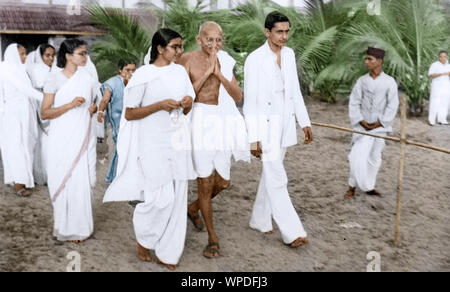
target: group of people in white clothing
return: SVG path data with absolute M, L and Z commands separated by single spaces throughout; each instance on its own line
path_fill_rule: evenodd
M 183 253 L 188 218 L 200 232 L 206 224 L 208 242 L 202 254 L 208 259 L 220 256 L 219 239 L 214 229 L 211 200 L 230 185 L 231 159 L 250 162 L 251 155 L 262 161 L 262 172 L 249 223 L 251 228 L 267 234 L 273 234 L 275 221 L 284 244 L 296 249 L 308 243 L 308 237 L 288 192 L 288 178 L 283 163 L 287 148 L 298 143 L 296 123 L 302 128 L 305 145 L 313 141 L 311 124 L 300 88 L 294 50 L 286 46 L 291 26 L 288 17 L 276 11 L 266 15 L 264 34 L 268 40 L 247 57 L 244 68 L 244 95 L 234 73 L 236 61 L 224 50 L 224 36 L 219 24 L 209 21 L 200 26 L 197 38 L 198 50 L 183 54 L 183 37 L 167 27 L 156 30 L 144 65 L 137 69 L 134 61 L 119 63 L 119 76 L 104 88 L 98 119 L 96 98 L 100 87 L 97 79 L 87 70 L 89 61 L 86 42 L 75 38 L 65 40 L 57 52 L 51 45 L 44 45 L 29 55 L 26 69 L 26 49 L 16 44 L 10 45 L 0 66 L 0 144 L 6 184 L 13 184 L 16 194 L 26 197 L 38 178 L 47 184 L 54 209 L 54 223 L 53 234 L 58 240 L 79 243 L 89 238 L 94 230 L 92 199 L 96 178 L 96 124 L 114 107 L 114 118 L 116 153 L 107 178 L 109 183 L 103 201 L 137 201 L 133 217 L 137 256 L 144 261 L 153 260 L 174 271 Z M 364 63 L 370 72 L 358 79 L 350 96 L 349 109 L 351 123 L 354 129 L 382 134 L 390 132 L 398 107 L 398 87 L 394 79 L 383 72 L 384 50 L 370 47 L 367 51 Z M 381 195 L 375 188 L 376 177 L 381 164 L 385 140 L 354 134 L 349 156 L 350 166 L 349 188 L 344 198 L 355 197 L 357 187 L 370 195 Z M 433 65 L 430 71 L 434 87 L 445 83 L 445 63 Z M 188 205 L 188 180 L 197 180 L 198 199 Z M 444 99 L 443 89 L 432 90 L 432 104 Z M 33 164 L 44 173 L 33 176 Z M 235 105 L 243 100 L 243 116 Z

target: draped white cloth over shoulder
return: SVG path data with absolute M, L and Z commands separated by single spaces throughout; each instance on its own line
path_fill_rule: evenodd
M 95 132 L 92 126 L 92 118 L 88 109 L 93 104 L 94 94 L 94 86 L 91 76 L 83 70 L 77 70 L 75 74 L 56 92 L 53 107 L 59 107 L 70 102 L 77 96 L 84 97 L 86 101 L 78 107 L 72 109 L 57 118 L 51 120 L 49 134 L 49 140 L 47 152 L 48 158 L 48 184 L 49 192 L 53 202 L 54 210 L 54 235 L 60 240 L 82 240 L 87 238 L 93 233 L 93 223 L 91 202 L 92 198 L 92 190 L 96 181 L 96 145 Z M 51 78 L 56 78 L 55 74 L 63 74 L 59 72 L 53 72 Z
M 42 185 L 47 182 L 46 161 L 46 150 L 48 142 L 48 138 L 47 133 L 48 133 L 49 121 L 45 121 L 41 119 L 41 110 L 42 102 L 35 100 L 32 104 L 34 113 L 38 118 L 39 127 L 38 132 L 38 139 L 34 153 L 33 172 L 35 183 Z M 39 91 L 43 91 L 44 84 L 51 71 L 51 67 L 45 64 L 40 53 L 40 46 L 35 50 L 28 54 L 26 61 L 26 66 L 28 74 L 30 77 L 33 87 Z
M 186 70 L 181 66 L 172 63 L 168 66 L 158 67 L 151 65 L 145 65 L 137 70 L 133 75 L 124 91 L 124 108 L 117 141 L 118 163 L 117 175 L 107 190 L 103 202 L 140 200 L 144 202 L 137 205 L 134 214 L 133 222 L 137 240 L 140 245 L 148 249 L 154 249 L 157 257 L 166 264 L 177 264 L 181 256 L 184 247 L 187 219 L 187 183 L 189 179 L 195 179 L 196 175 L 193 168 L 190 139 L 190 129 L 189 118 L 179 109 L 174 110 L 170 113 L 164 110 L 157 111 L 141 119 L 129 121 L 125 119 L 127 108 L 133 108 L 150 106 L 166 99 L 172 99 L 179 101 L 186 96 L 195 97 L 195 93 Z
M 25 65 L 21 63 L 17 44 L 12 44 L 5 50 L 4 61 L 0 63 L 0 145 L 4 170 L 4 179 L 6 184 L 23 184 L 27 187 L 34 187 L 33 166 L 34 151 L 38 137 L 38 126 L 37 117 L 32 105 L 37 101 L 42 101 L 43 97 L 42 93 L 33 88 L 29 77 L 26 71 Z
M 229 94 L 222 83 L 219 90 L 219 110 L 223 118 L 223 126 L 225 150 L 231 150 L 234 158 L 236 161 L 240 160 L 248 162 L 250 161 L 250 148 L 245 121 L 243 116 L 239 111 L 234 100 Z M 233 70 L 236 62 L 227 52 L 220 50 L 217 54 L 221 68 L 221 71 L 225 78 L 231 81 L 233 77 Z
M 124 107 L 120 125 L 117 144 L 118 160 L 117 173 L 115 178 L 107 190 L 103 202 L 144 200 L 143 192 L 146 182 L 143 173 L 147 171 L 153 173 L 149 176 L 150 184 L 155 188 L 171 181 L 171 177 L 176 176 L 175 179 L 192 179 L 196 177 L 192 167 L 192 158 L 190 138 L 190 112 L 187 116 L 180 114 L 176 123 L 176 129 L 167 136 L 160 128 L 171 130 L 164 125 L 173 123 L 168 112 L 162 111 L 157 112 L 143 119 L 128 121 L 125 117 L 126 108 L 148 105 L 143 103 L 143 97 L 148 102 L 158 101 L 156 96 L 151 96 L 152 89 L 149 84 L 158 82 L 160 89 L 166 91 L 163 99 L 170 98 L 180 100 L 187 95 L 195 98 L 195 94 L 186 71 L 182 66 L 173 63 L 160 69 L 153 65 L 144 65 L 135 72 L 124 90 Z M 170 161 L 178 163 L 179 173 L 173 173 L 173 169 L 161 168 L 167 163 L 165 152 L 169 155 L 176 155 L 178 161 Z M 141 162 L 144 156 L 153 161 L 162 160 L 149 168 L 143 169 Z M 142 129 L 149 121 L 153 121 L 159 125 L 151 130 Z M 162 145 L 168 149 L 155 151 L 154 148 Z M 150 148 L 146 151 L 141 148 L 147 143 Z M 147 131 L 144 138 L 143 131 Z

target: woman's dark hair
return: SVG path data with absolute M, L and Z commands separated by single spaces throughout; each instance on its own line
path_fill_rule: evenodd
M 277 11 L 274 11 L 267 15 L 265 21 L 265 28 L 271 31 L 277 22 L 288 22 L 290 25 L 290 21 L 288 17 L 281 13 Z
M 39 51 L 41 56 L 43 56 L 45 52 L 48 48 L 50 48 L 56 51 L 56 50 L 52 45 L 48 44 L 43 44 L 39 45 Z
M 82 46 L 87 44 L 85 41 L 74 38 L 70 38 L 72 39 L 68 39 L 64 40 L 59 49 L 57 57 L 57 67 L 62 68 L 66 67 L 66 54 L 73 54 L 75 50 L 76 49 Z
M 137 64 L 137 62 L 132 60 L 126 59 L 120 59 L 118 63 L 118 69 L 121 70 L 126 66 L 130 64 L 138 65 Z
M 172 39 L 181 38 L 183 37 L 180 34 L 173 30 L 166 28 L 162 28 L 155 32 L 153 36 L 152 41 L 152 45 L 150 57 L 150 64 L 154 63 L 156 60 L 158 56 L 158 48 L 156 47 L 160 46 L 164 49 Z
M 443 53 L 445 53 L 448 57 L 448 52 L 444 50 L 441 50 L 438 55 L 439 56 Z

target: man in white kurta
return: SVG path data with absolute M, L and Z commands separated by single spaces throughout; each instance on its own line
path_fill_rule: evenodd
M 441 124 L 448 124 L 447 117 L 449 109 L 450 103 L 450 65 L 448 62 L 448 53 L 442 50 L 439 54 L 439 61 L 433 63 L 430 68 L 428 74 L 432 80 L 430 98 L 429 115 L 428 117 L 430 125 L 435 125 L 437 122 Z
M 365 60 L 365 65 L 371 71 L 358 79 L 350 95 L 349 108 L 350 119 L 353 129 L 360 131 L 365 131 L 382 135 L 392 131 L 392 123 L 396 115 L 399 103 L 398 94 L 398 87 L 396 82 L 393 78 L 382 71 L 383 60 L 385 52 L 381 49 L 369 48 Z M 369 195 L 381 195 L 375 188 L 376 178 L 382 162 L 382 154 L 385 144 L 384 139 L 376 138 L 359 134 L 354 134 L 352 140 L 352 147 L 349 157 L 350 167 L 349 188 L 344 198 L 354 197 L 357 186 Z
M 305 133 L 305 143 L 309 144 L 313 140 L 309 117 L 304 103 L 299 84 L 294 51 L 286 46 L 290 24 L 288 18 L 276 11 L 267 16 L 265 26 L 266 43 L 249 55 L 245 63 L 244 90 L 244 112 L 252 154 L 258 158 L 262 158 L 263 170 L 250 221 L 250 227 L 259 231 L 269 233 L 273 233 L 272 218 L 279 228 L 284 243 L 296 248 L 307 243 L 307 234 L 290 199 L 287 187 L 288 180 L 283 162 L 287 147 L 297 144 L 296 118 Z
M 4 170 L 4 178 L 5 184 L 15 184 L 15 192 L 19 195 L 30 195 L 29 191 L 25 190 L 25 187 L 30 188 L 34 187 L 33 166 L 34 151 L 38 136 L 38 125 L 36 112 L 33 112 L 33 103 L 42 101 L 43 94 L 33 88 L 24 64 L 25 59 L 21 60 L 19 49 L 26 53 L 25 48 L 12 43 L 5 51 L 4 60 L 0 65 L 0 138 L 2 159 Z

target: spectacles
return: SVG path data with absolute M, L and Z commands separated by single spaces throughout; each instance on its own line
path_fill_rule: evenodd
M 88 54 L 88 52 L 86 51 L 82 51 L 84 52 L 75 53 L 73 54 L 77 54 L 81 56 L 87 56 Z
M 223 42 L 223 38 L 216 38 L 208 37 L 204 37 L 204 38 L 208 44 L 210 44 L 214 42 L 215 41 L 217 43 L 221 43 Z

